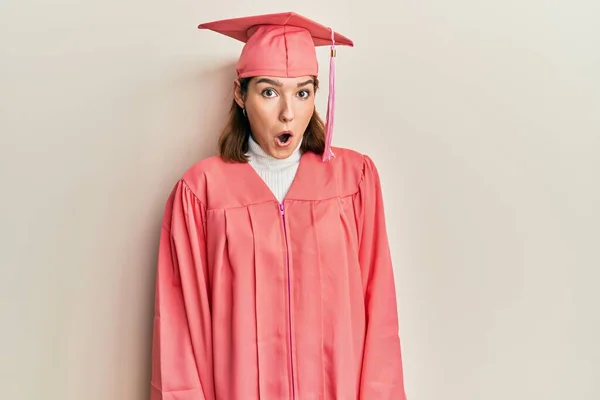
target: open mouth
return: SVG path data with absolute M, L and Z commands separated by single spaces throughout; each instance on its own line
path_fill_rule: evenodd
M 292 134 L 288 132 L 284 132 L 276 137 L 277 141 L 282 145 L 287 145 L 291 141 L 292 135 Z

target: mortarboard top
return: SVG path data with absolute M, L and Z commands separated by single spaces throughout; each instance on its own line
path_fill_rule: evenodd
M 318 65 L 315 47 L 320 46 L 331 45 L 329 80 L 329 96 L 326 121 L 326 147 L 323 157 L 323 161 L 327 161 L 334 155 L 331 149 L 335 96 L 335 45 L 346 45 L 351 47 L 355 44 L 351 40 L 327 27 L 293 12 L 259 15 L 221 20 L 200 24 L 197 28 L 211 30 L 245 43 L 236 66 L 236 71 L 239 78 L 259 76 L 290 77 L 297 77 L 309 75 L 318 76 Z

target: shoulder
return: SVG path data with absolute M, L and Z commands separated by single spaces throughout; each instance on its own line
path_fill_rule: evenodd
M 344 197 L 358 192 L 362 183 L 367 175 L 374 171 L 374 164 L 371 158 L 367 155 L 352 149 L 340 147 L 332 147 L 334 158 L 327 162 L 323 163 L 320 155 L 311 154 L 306 164 L 306 169 L 298 180 L 301 191 L 293 193 L 293 196 L 300 198 L 319 199 L 334 197 Z
M 332 147 L 335 155 L 334 162 L 332 162 L 331 166 L 339 175 L 339 173 L 343 174 L 346 178 L 345 180 L 349 188 L 357 188 L 365 178 L 365 176 L 373 173 L 377 174 L 377 170 L 374 161 L 369 155 L 352 149 L 337 147 Z
M 364 161 L 366 155 L 356 150 L 348 148 L 340 147 L 331 147 L 335 155 L 332 165 L 336 164 L 341 168 L 353 168 L 360 167 Z
M 191 165 L 182 175 L 177 184 L 186 186 L 197 198 L 201 202 L 206 206 L 208 202 L 208 188 L 217 183 L 226 182 L 227 177 L 238 168 L 240 164 L 230 163 L 223 161 L 220 157 L 215 155 L 198 161 Z
M 202 180 L 209 176 L 220 173 L 226 168 L 228 164 L 222 160 L 219 156 L 212 156 L 207 158 L 200 160 L 193 164 L 186 170 L 182 176 L 182 180 L 186 182 L 191 185 Z

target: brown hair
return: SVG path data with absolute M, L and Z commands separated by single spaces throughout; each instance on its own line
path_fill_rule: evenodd
M 228 120 L 219 138 L 218 144 L 220 157 L 227 162 L 248 162 L 248 158 L 245 154 L 248 150 L 248 139 L 251 132 L 249 122 L 234 98 L 229 114 Z M 304 134 L 300 151 L 305 152 L 309 151 L 319 155 L 323 154 L 325 146 L 325 131 L 323 122 L 315 108 Z M 249 84 L 252 78 L 241 78 L 240 85 L 242 96 L 246 96 Z M 315 94 L 318 89 L 318 79 L 314 77 Z

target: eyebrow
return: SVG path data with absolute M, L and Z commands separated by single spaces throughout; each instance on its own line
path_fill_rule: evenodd
M 279 87 L 283 86 L 283 83 L 279 81 L 272 80 L 267 78 L 262 78 L 258 80 L 257 79 L 256 84 L 263 83 L 267 83 L 275 86 L 279 86 Z
M 255 84 L 266 83 L 280 87 L 284 84 L 280 81 L 273 80 L 268 78 L 261 78 L 255 82 L 257 83 Z M 302 87 L 311 84 L 315 85 L 314 84 L 314 79 L 310 79 L 306 81 L 298 83 L 296 87 Z
M 314 79 L 310 79 L 304 82 L 298 83 L 297 87 L 301 87 L 311 84 L 313 84 L 314 87 Z

